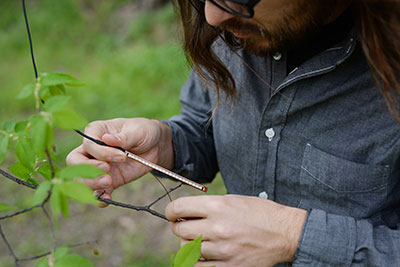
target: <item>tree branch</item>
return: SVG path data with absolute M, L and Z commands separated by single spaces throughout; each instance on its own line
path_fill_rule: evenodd
M 0 235 L 2 238 L 8 250 L 14 261 L 16 267 L 19 267 L 18 260 L 18 258 L 16 256 L 9 243 L 5 236 L 1 226 L 1 223 L 0 225 Z
M 26 182 L 21 179 L 14 176 L 8 173 L 1 169 L 0 170 L 0 174 L 9 179 L 19 184 L 23 185 L 32 189 L 37 189 L 37 186 L 30 183 Z

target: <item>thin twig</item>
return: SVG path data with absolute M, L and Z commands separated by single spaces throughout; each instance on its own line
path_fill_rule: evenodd
M 116 206 L 124 208 L 132 209 L 138 211 L 143 211 L 147 212 L 151 214 L 167 221 L 168 221 L 166 217 L 162 214 L 149 208 L 146 206 L 137 206 L 129 204 L 119 202 L 108 199 L 103 199 L 105 198 L 98 197 L 98 200 L 105 203 Z
M 48 221 L 51 235 L 52 239 L 52 250 L 55 251 L 56 245 L 56 239 L 55 235 L 54 228 L 52 220 L 45 207 L 44 206 L 44 202 L 41 206 L 42 209 Z M 50 196 L 50 193 L 49 194 Z
M 20 258 L 16 259 L 19 261 L 28 261 L 35 260 L 49 255 L 53 252 L 49 251 L 48 252 L 38 255 L 30 257 Z M 73 248 L 82 246 L 90 244 L 88 245 L 90 245 L 94 243 L 97 243 L 97 240 L 93 241 L 90 241 L 78 243 L 76 244 L 68 245 L 65 247 Z
M 24 209 L 13 213 L 11 214 L 0 217 L 0 220 L 5 220 L 3 219 L 11 218 L 18 215 L 25 213 L 34 209 L 35 208 L 41 207 L 42 204 L 37 204 L 37 205 L 27 208 Z
M 8 173 L 1 169 L 0 170 L 0 174 L 9 179 L 19 184 L 23 185 L 32 189 L 37 189 L 37 186 L 22 180 L 22 179 L 16 177 Z
M 14 261 L 16 267 L 19 267 L 18 260 L 18 258 L 16 256 L 9 243 L 5 236 L 1 226 L 1 223 L 0 225 L 0 235 L 2 238 L 4 242 L 5 243 L 8 250 Z
M 175 187 L 172 188 L 165 193 L 161 196 L 159 197 L 154 201 L 145 207 L 151 208 L 154 204 L 155 204 L 162 199 L 167 195 L 170 197 L 169 194 L 170 193 L 181 187 L 184 184 L 182 183 L 181 183 Z

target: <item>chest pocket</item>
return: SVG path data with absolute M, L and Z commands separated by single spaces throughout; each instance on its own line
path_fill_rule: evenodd
M 384 205 L 387 195 L 388 177 L 390 169 L 389 166 L 377 166 L 358 163 L 343 159 L 320 150 L 309 144 L 307 144 L 303 157 L 300 175 L 300 181 L 302 196 L 300 207 L 308 209 L 313 208 L 321 209 L 331 213 L 358 218 L 366 218 L 372 215 Z

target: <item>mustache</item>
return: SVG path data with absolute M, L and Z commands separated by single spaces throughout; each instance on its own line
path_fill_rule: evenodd
M 249 34 L 254 35 L 258 35 L 264 37 L 265 33 L 263 29 L 259 26 L 249 22 L 244 22 L 236 18 L 232 18 L 230 19 L 225 21 L 221 23 L 218 27 L 219 28 L 223 31 L 234 32 L 240 34 L 246 35 Z

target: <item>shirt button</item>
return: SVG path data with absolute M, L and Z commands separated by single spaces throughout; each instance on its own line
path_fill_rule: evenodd
M 277 61 L 278 61 L 282 58 L 282 54 L 278 52 L 277 52 L 273 55 L 273 59 Z
M 273 137 L 275 136 L 275 132 L 273 128 L 270 128 L 265 131 L 265 136 L 270 140 L 268 141 L 272 141 Z
M 259 193 L 258 197 L 259 195 L 259 197 L 264 199 L 268 199 L 268 194 L 264 191 L 260 193 Z

